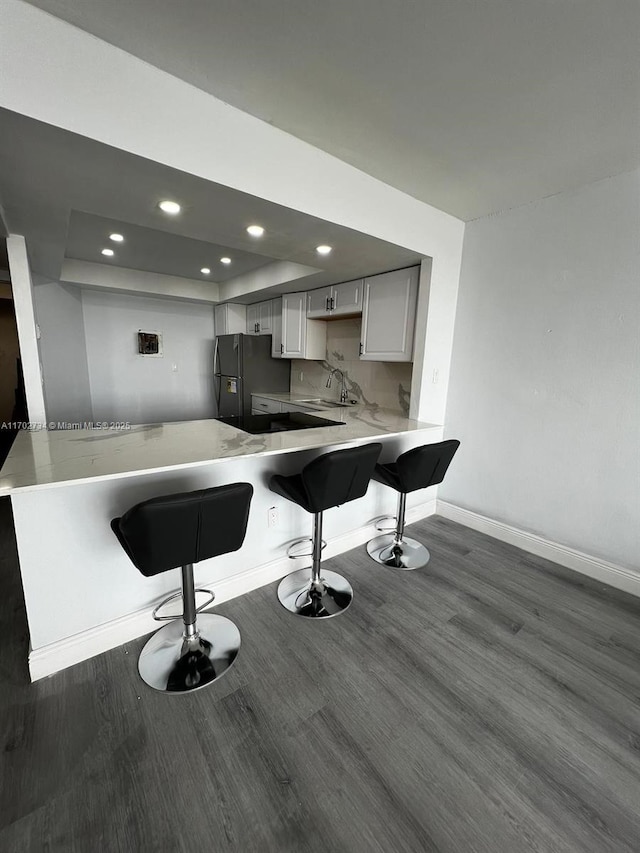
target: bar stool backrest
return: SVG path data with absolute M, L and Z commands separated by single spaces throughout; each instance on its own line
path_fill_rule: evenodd
M 410 492 L 441 483 L 452 460 L 460 444 L 458 440 L 452 439 L 437 443 L 424 445 L 406 452 L 397 458 L 397 470 L 402 492 Z
M 365 495 L 382 447 L 382 443 L 372 443 L 363 446 L 328 452 L 314 460 L 305 467 L 301 474 L 302 483 L 308 499 L 309 511 L 317 513 L 359 498 Z
M 126 553 L 142 574 L 149 577 L 163 572 L 237 550 L 242 546 L 245 537 L 253 488 L 249 483 L 236 483 L 203 490 L 163 496 L 142 502 L 129 509 L 121 518 L 113 519 L 111 526 Z

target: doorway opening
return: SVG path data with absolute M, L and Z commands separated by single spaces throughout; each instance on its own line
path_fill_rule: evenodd
M 0 237 L 0 467 L 2 466 L 17 434 L 20 424 L 27 420 L 26 400 L 20 358 L 20 353 L 13 297 L 5 239 Z

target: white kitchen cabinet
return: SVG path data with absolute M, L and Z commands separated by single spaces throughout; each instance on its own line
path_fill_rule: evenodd
M 262 302 L 251 304 L 246 307 L 246 334 L 272 334 L 272 300 L 267 300 Z
M 259 334 L 272 334 L 272 320 L 273 300 L 266 300 L 258 304 L 258 330 Z
M 282 298 L 272 300 L 272 346 L 271 353 L 273 358 L 281 358 L 283 353 L 282 332 Z
M 246 309 L 246 334 L 258 334 L 258 304 L 248 305 Z
M 333 287 L 325 287 L 320 289 L 314 290 L 308 292 L 307 313 L 307 318 L 325 318 L 330 316 L 330 300 Z
M 231 303 L 223 303 L 215 306 L 214 312 L 215 320 L 215 332 L 216 336 L 239 333 L 244 333 L 246 328 L 246 305 Z
M 330 306 L 331 312 L 331 316 L 338 317 L 336 316 L 356 315 L 362 312 L 363 298 L 363 278 L 353 281 L 339 284 L 332 287 L 331 300 Z
M 365 360 L 388 362 L 411 362 L 413 357 L 413 344 L 419 273 L 419 267 L 415 267 L 364 278 L 363 311 L 361 332 L 360 359 Z
M 280 413 L 282 410 L 282 404 L 278 401 L 276 401 L 256 395 L 251 395 L 251 400 L 252 412 L 263 413 Z
M 362 313 L 363 279 L 338 284 L 308 292 L 307 318 L 329 319 L 344 316 L 353 316 Z
M 321 320 L 308 319 L 306 314 L 307 302 L 307 292 L 285 294 L 282 298 L 282 357 L 287 358 L 321 360 L 326 358 L 326 323 Z

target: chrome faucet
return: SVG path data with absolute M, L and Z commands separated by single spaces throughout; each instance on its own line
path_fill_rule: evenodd
M 347 403 L 347 394 L 345 382 L 345 377 L 343 371 L 338 368 L 335 368 L 330 371 L 326 384 L 326 387 L 329 388 L 331 387 L 332 378 L 334 374 L 339 373 L 340 375 L 341 386 L 340 397 L 340 403 Z

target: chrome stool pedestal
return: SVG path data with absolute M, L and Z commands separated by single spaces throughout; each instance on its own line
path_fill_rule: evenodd
M 347 579 L 335 572 L 321 569 L 321 551 L 325 544 L 322 540 L 322 512 L 314 513 L 314 528 L 312 542 L 313 550 L 311 555 L 288 555 L 292 558 L 299 556 L 312 556 L 311 577 L 308 569 L 302 569 L 288 575 L 280 582 L 277 593 L 280 603 L 288 610 L 297 615 L 312 618 L 328 618 L 342 612 L 348 608 L 353 598 L 353 590 Z
M 214 594 L 207 590 L 194 588 L 193 564 L 182 566 L 182 591 L 164 600 L 153 612 L 153 619 L 170 622 L 151 636 L 145 645 L 139 657 L 138 666 L 140 676 L 150 687 L 163 692 L 185 692 L 198 690 L 212 683 L 219 678 L 231 667 L 238 653 L 241 641 L 239 631 L 235 624 L 225 617 L 212 614 L 197 615 L 214 601 Z M 157 616 L 158 610 L 171 600 L 180 597 L 183 601 L 183 612 L 181 620 L 171 616 Z M 210 599 L 196 608 L 195 592 L 206 592 Z
M 400 493 L 398 500 L 398 510 L 396 527 L 393 533 L 387 533 L 370 540 L 367 544 L 367 552 L 375 561 L 390 568 L 402 570 L 412 570 L 424 567 L 430 561 L 430 554 L 427 548 L 416 540 L 404 536 L 406 493 Z

